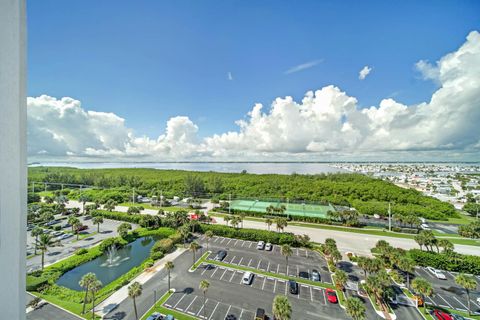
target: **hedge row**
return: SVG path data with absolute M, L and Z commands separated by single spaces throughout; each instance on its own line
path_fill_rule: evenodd
M 458 272 L 477 275 L 480 275 L 480 256 L 468 255 L 463 255 L 455 252 L 439 253 L 423 251 L 418 249 L 412 249 L 408 251 L 409 256 L 420 266 L 430 266 L 442 270 Z
M 96 211 L 92 212 L 92 216 L 101 216 L 105 218 L 114 220 L 123 221 L 131 223 L 139 224 L 142 217 L 141 215 L 128 214 L 128 213 L 112 211 L 98 210 L 94 210 Z
M 254 241 L 258 241 L 262 240 L 274 244 L 288 244 L 292 246 L 300 246 L 293 233 L 279 233 L 272 231 L 254 229 L 236 228 L 221 225 L 203 224 L 199 224 L 199 232 L 204 233 L 210 229 L 214 235 L 245 240 Z
M 48 278 L 42 276 L 38 277 L 27 275 L 26 280 L 26 287 L 27 291 L 33 291 L 37 290 L 40 287 L 48 283 Z

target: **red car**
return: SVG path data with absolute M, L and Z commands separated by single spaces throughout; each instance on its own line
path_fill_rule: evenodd
M 338 302 L 337 298 L 336 293 L 333 289 L 328 288 L 326 291 L 327 298 L 329 302 L 334 304 Z
M 79 226 L 76 230 L 78 232 L 88 229 L 88 226 L 86 225 L 81 225 L 83 226 Z
M 453 320 L 453 317 L 449 315 L 449 314 L 437 309 L 436 308 L 433 312 L 434 317 L 438 320 Z

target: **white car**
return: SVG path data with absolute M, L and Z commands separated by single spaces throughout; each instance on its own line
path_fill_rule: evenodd
M 257 245 L 257 249 L 259 250 L 263 250 L 265 246 L 265 242 L 263 241 L 259 241 Z
M 424 224 L 421 224 L 421 228 L 424 230 L 429 230 L 430 228 L 426 223 L 422 223 Z
M 446 276 L 439 270 L 436 269 L 432 267 L 427 267 L 426 269 L 430 272 L 437 278 L 442 280 L 446 280 Z
M 253 274 L 250 272 L 245 272 L 242 279 L 242 283 L 246 285 L 250 285 L 252 281 L 253 277 Z
M 271 243 L 266 243 L 265 248 L 266 251 L 271 251 L 273 247 Z

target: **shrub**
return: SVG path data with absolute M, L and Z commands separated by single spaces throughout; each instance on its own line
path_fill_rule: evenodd
M 151 253 L 150 258 L 154 260 L 158 260 L 164 257 L 164 253 L 160 251 L 158 252 Z
M 57 226 L 54 226 L 53 230 L 54 228 L 54 231 L 59 231 L 63 228 L 59 225 L 55 225 Z
M 47 284 L 48 282 L 48 278 L 42 276 L 38 277 L 33 276 L 31 275 L 27 275 L 26 280 L 26 290 L 29 291 L 35 291 L 42 286 Z
M 104 252 L 110 247 L 113 245 L 114 245 L 118 248 L 120 248 L 124 246 L 129 243 L 127 241 L 121 238 L 117 237 L 112 237 L 114 238 L 108 238 L 102 241 L 103 242 L 99 245 L 99 249 L 102 253 Z
M 113 211 L 111 212 L 103 210 L 93 210 L 91 214 L 93 216 L 101 216 L 105 218 L 119 221 L 123 221 L 131 223 L 139 224 L 142 217 L 141 215 L 131 215 L 127 213 L 121 212 L 117 212 Z
M 79 250 L 78 248 L 75 252 L 76 255 L 82 255 L 88 253 L 88 250 L 85 248 L 80 248 Z
M 417 265 L 424 266 L 430 266 L 439 269 L 449 271 L 472 274 L 476 275 L 480 275 L 480 256 L 464 255 L 453 252 L 439 253 L 423 251 L 418 249 L 412 249 L 408 251 L 408 255 L 415 261 Z
M 179 243 L 183 241 L 183 239 L 180 233 L 176 232 L 178 233 L 175 233 L 169 236 L 168 238 L 173 241 L 174 245 L 175 244 Z
M 274 244 L 288 244 L 292 246 L 298 246 L 300 245 L 292 233 L 280 233 L 272 231 L 253 229 L 246 229 L 244 228 L 238 229 L 231 227 L 220 225 L 200 224 L 199 228 L 201 233 L 205 233 L 206 231 L 210 230 L 217 236 L 221 236 L 230 238 L 234 238 L 252 241 L 258 241 L 262 240 Z
M 147 269 L 153 266 L 154 265 L 154 261 L 153 259 L 149 259 L 145 261 L 143 265 L 144 265 L 144 269 Z
M 174 245 L 173 241 L 170 239 L 169 240 L 168 238 L 159 240 L 152 246 L 151 251 L 153 253 L 158 252 L 167 253 L 171 251 L 173 249 Z

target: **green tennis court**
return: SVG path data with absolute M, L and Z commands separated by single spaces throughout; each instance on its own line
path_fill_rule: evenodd
M 275 202 L 266 201 L 248 200 L 233 200 L 230 205 L 231 208 L 235 210 L 258 212 L 262 212 L 266 213 L 266 209 L 271 205 L 275 207 L 278 207 L 282 205 L 287 209 L 283 215 L 305 216 L 310 217 L 327 218 L 327 211 L 335 211 L 334 207 L 330 205 L 304 204 L 297 203 Z

